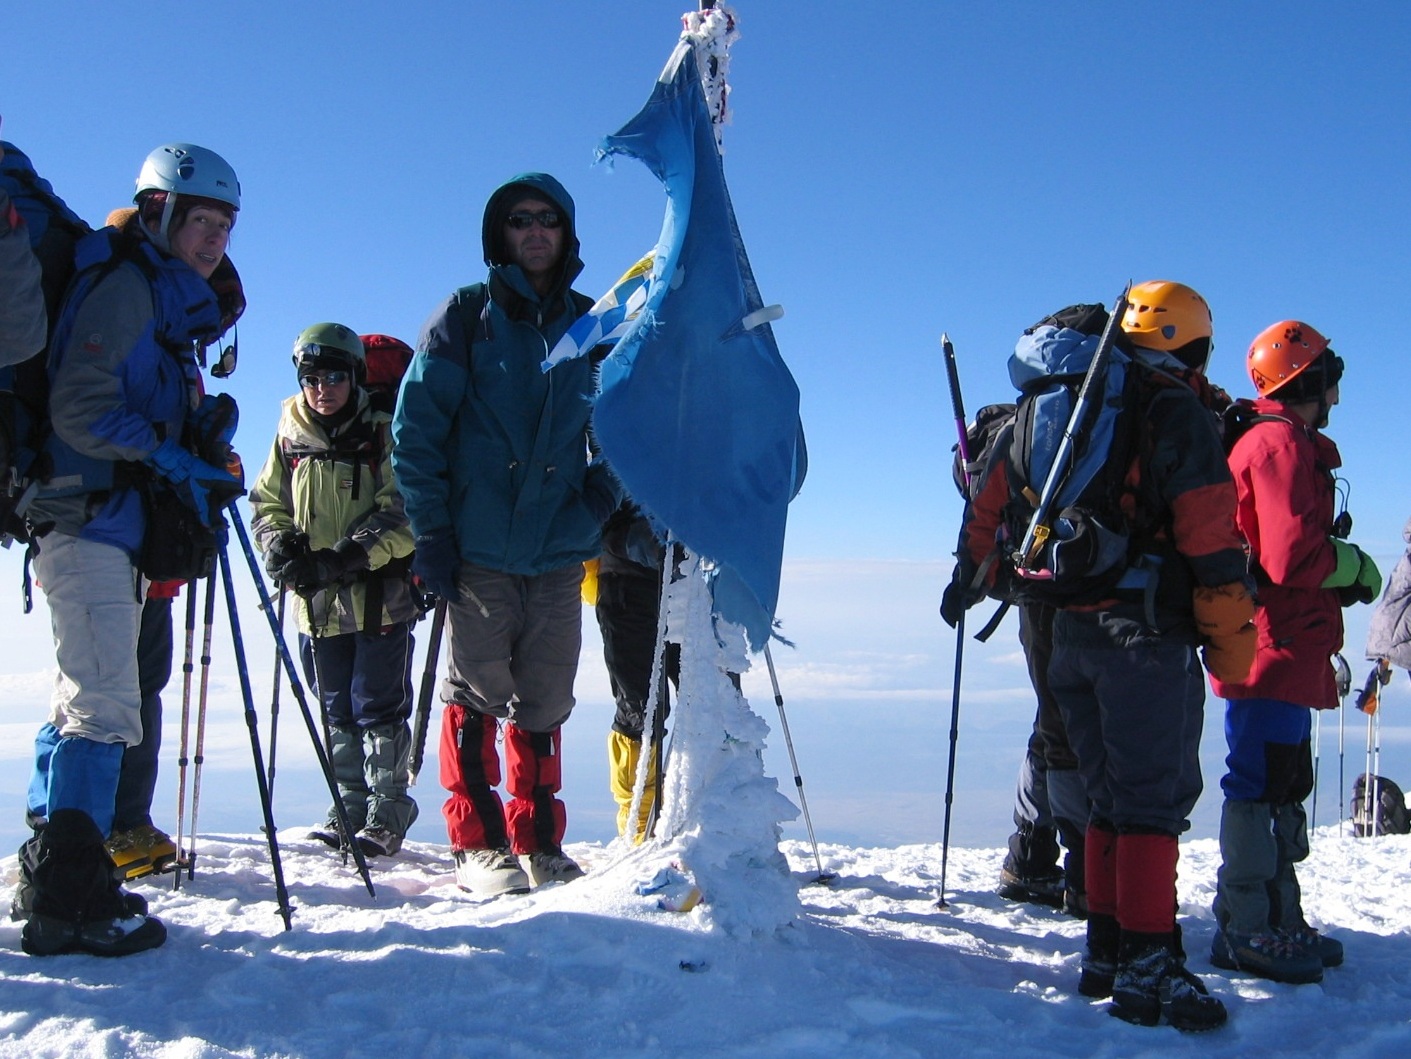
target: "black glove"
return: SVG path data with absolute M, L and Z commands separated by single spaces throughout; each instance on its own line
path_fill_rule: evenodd
M 952 628 L 956 627 L 967 611 L 986 596 L 984 587 L 971 588 L 971 582 L 974 576 L 973 570 L 964 570 L 962 564 L 958 564 L 954 570 L 951 583 L 944 590 L 940 610 L 941 616 L 948 626 Z
M 339 581 L 348 575 L 367 568 L 368 564 L 367 552 L 351 539 L 345 538 L 334 548 L 319 549 L 297 557 L 285 565 L 280 571 L 279 580 L 290 586 L 300 595 L 310 595 Z
M 309 540 L 307 534 L 300 530 L 292 528 L 281 532 L 267 550 L 264 557 L 266 571 L 273 580 L 279 581 L 282 569 L 292 561 L 300 556 L 307 554 L 309 550 Z

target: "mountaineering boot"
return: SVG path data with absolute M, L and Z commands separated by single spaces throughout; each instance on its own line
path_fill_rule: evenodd
M 1063 871 L 1056 867 L 1039 874 L 1026 875 L 1018 873 L 1011 865 L 1011 858 L 1007 857 L 1000 874 L 1000 882 L 995 892 L 1006 900 L 1030 903 L 1056 908 L 1065 907 L 1065 877 Z
M 617 819 L 617 832 L 620 837 L 627 834 L 641 750 L 641 740 L 611 729 L 608 736 L 609 778 L 611 792 L 618 806 Z M 633 837 L 634 844 L 640 844 L 645 837 L 655 796 L 656 782 L 656 753 L 648 763 L 648 774 L 639 809 L 639 817 Z
M 335 850 L 342 849 L 345 845 L 340 824 L 334 815 L 330 814 L 329 818 L 321 825 L 311 829 L 305 837 L 316 840 Z
M 391 856 L 400 851 L 404 840 L 402 835 L 381 827 L 370 826 L 358 832 L 355 837 L 359 846 L 366 856 Z
M 1250 935 L 1240 934 L 1227 927 L 1217 932 L 1212 942 L 1211 963 L 1221 969 L 1243 971 L 1269 980 L 1291 984 L 1306 984 L 1320 982 L 1323 977 L 1323 965 L 1320 955 L 1286 931 L 1271 931 Z
M 1301 947 L 1316 955 L 1324 968 L 1337 967 L 1343 964 L 1345 956 L 1343 944 L 1338 940 L 1323 934 L 1315 928 L 1303 923 L 1296 926 L 1283 928 L 1284 934 Z
M 1344 962 L 1344 950 L 1341 941 L 1324 935 L 1308 925 L 1301 904 L 1301 891 L 1294 865 L 1306 859 L 1309 852 L 1306 814 L 1301 803 L 1275 805 L 1272 809 L 1273 828 L 1278 852 L 1278 862 L 1276 874 L 1269 887 L 1270 899 L 1270 923 L 1297 944 L 1318 956 L 1323 967 L 1338 967 Z
M 36 957 L 77 951 L 101 956 L 122 956 L 161 946 L 167 935 L 162 922 L 144 914 L 131 914 L 125 895 L 114 877 L 114 866 L 104 847 L 102 834 L 87 813 L 74 809 L 58 809 L 51 814 L 47 825 L 40 835 L 32 874 L 33 896 L 30 917 L 22 932 L 22 949 Z
M 1064 873 L 1058 866 L 1060 851 L 1057 828 L 1051 823 L 1037 823 L 1021 814 L 1021 809 L 1016 807 L 1014 817 L 1016 828 L 1008 840 L 1008 851 L 1002 866 L 997 894 L 1006 900 L 1033 903 L 1056 908 L 1063 907 Z M 1021 772 L 1018 800 L 1029 804 L 1031 796 L 1041 798 L 1045 806 L 1042 810 L 1030 803 L 1024 812 L 1032 815 L 1047 814 L 1047 799 L 1046 772 L 1034 769 L 1026 756 Z
M 1120 931 L 1116 918 L 1112 915 L 1095 913 L 1089 917 L 1087 928 L 1087 944 L 1081 967 L 1078 989 L 1080 995 L 1096 999 L 1104 999 L 1111 996 L 1117 968 Z
M 468 849 L 453 851 L 456 883 L 460 889 L 481 896 L 495 896 L 507 893 L 527 893 L 530 887 L 529 879 L 514 856 L 508 849 Z
M 367 728 L 362 731 L 364 779 L 369 795 L 366 801 L 366 826 L 359 830 L 356 837 L 364 852 L 370 855 L 392 855 L 399 851 L 406 835 L 419 813 L 417 804 L 407 793 L 411 738 L 410 728 L 404 721 Z
M 1222 860 L 1218 873 L 1214 911 L 1220 928 L 1212 942 L 1211 963 L 1222 969 L 1239 970 L 1275 981 L 1300 984 L 1321 981 L 1323 965 L 1320 955 L 1275 925 L 1276 914 L 1283 915 L 1285 903 L 1301 919 L 1296 878 L 1279 880 L 1283 866 L 1292 874 L 1292 860 L 1280 865 L 1281 838 L 1274 833 L 1274 808 L 1262 801 L 1227 799 L 1222 806 L 1220 837 Z M 1293 828 L 1281 839 L 1284 845 L 1298 842 Z
M 552 882 L 569 882 L 582 877 L 585 873 L 577 863 L 565 855 L 561 849 L 555 850 L 542 850 L 518 855 L 518 861 L 532 887 L 536 887 Z
M 33 871 L 39 852 L 39 836 L 35 835 L 22 844 L 17 853 L 19 876 L 10 909 L 10 919 L 17 922 L 30 919 L 32 911 L 34 895 Z M 124 890 L 119 890 L 126 916 L 146 916 L 149 904 L 142 895 Z
M 120 879 L 133 880 L 157 872 L 165 871 L 175 865 L 177 858 L 177 849 L 171 837 L 150 823 L 146 823 L 130 829 L 114 832 L 107 841 L 106 848 L 118 871 Z
M 1111 1015 L 1135 1024 L 1154 1027 L 1163 1021 L 1181 1031 L 1203 1031 L 1217 1028 L 1227 1021 L 1227 1012 L 1221 1001 L 1210 995 L 1201 980 L 1185 968 L 1183 959 L 1175 950 L 1172 935 L 1138 933 L 1122 931 L 1119 949 L 1118 969 L 1113 984 Z

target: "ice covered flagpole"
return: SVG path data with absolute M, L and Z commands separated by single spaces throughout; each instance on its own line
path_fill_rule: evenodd
M 777 782 L 765 775 L 762 755 L 769 728 L 750 708 L 739 688 L 739 675 L 749 667 L 749 644 L 745 629 L 721 617 L 713 595 L 717 568 L 709 558 L 688 552 L 674 570 L 669 553 L 663 599 L 664 636 L 681 647 L 677 704 L 657 826 L 643 851 L 642 864 L 668 863 L 658 874 L 670 886 L 672 873 L 682 873 L 704 899 L 704 914 L 729 933 L 743 934 L 772 930 L 791 921 L 797 913 L 797 885 L 779 848 L 781 822 L 798 816 L 798 809 L 780 793 Z M 728 47 L 738 35 L 734 13 L 723 5 L 705 5 L 682 16 L 684 42 L 689 43 L 702 82 L 718 153 L 722 126 L 728 115 Z M 647 783 L 649 754 L 640 756 L 636 787 L 640 791 Z

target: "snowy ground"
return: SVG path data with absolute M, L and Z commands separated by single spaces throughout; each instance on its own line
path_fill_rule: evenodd
M 1247 1057 L 1299 1051 L 1320 1056 L 1405 1056 L 1411 1039 L 1411 838 L 1353 839 L 1324 828 L 1302 873 L 1309 913 L 1346 943 L 1349 962 L 1318 985 L 1284 986 L 1211 970 L 1206 959 L 1212 923 L 1207 910 L 1219 851 L 1208 838 L 1183 845 L 1179 888 L 1191 963 L 1232 1011 L 1226 1028 L 1203 1036 L 1128 1026 L 1074 993 L 1083 925 L 1058 913 L 1004 902 L 990 893 L 1001 851 L 953 848 L 948 868 L 949 910 L 935 908 L 940 861 L 938 844 L 876 849 L 823 845 L 824 866 L 839 876 L 830 886 L 811 885 L 813 857 L 807 844 L 785 843 L 801 899 L 795 923 L 764 935 L 737 937 L 719 928 L 709 903 L 686 913 L 665 912 L 633 888 L 646 869 L 597 843 L 569 846 L 593 870 L 586 879 L 523 896 L 477 901 L 455 889 L 444 847 L 418 841 L 394 861 L 373 861 L 375 900 L 336 856 L 288 829 L 282 835 L 285 868 L 296 909 L 292 932 L 281 930 L 262 836 L 211 836 L 202 840 L 197 876 L 173 893 L 169 877 L 140 888 L 172 931 L 163 949 L 112 962 L 74 955 L 37 961 L 18 952 L 18 925 L 0 924 L 0 1056 L 141 1056 L 200 1059 L 222 1056 L 744 1056 L 1131 1056 L 1149 1053 Z M 2 862 L 6 884 L 14 882 L 14 857 Z

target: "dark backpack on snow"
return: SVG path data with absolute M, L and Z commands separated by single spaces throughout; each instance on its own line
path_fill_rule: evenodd
M 1389 779 L 1373 775 L 1371 779 L 1373 791 L 1368 791 L 1368 778 L 1365 773 L 1359 775 L 1354 782 L 1352 790 L 1352 814 L 1354 834 L 1363 837 L 1392 834 L 1411 834 L 1411 814 L 1408 810 L 1404 793 L 1399 786 Z M 1369 805 L 1369 796 L 1375 792 L 1375 798 Z

